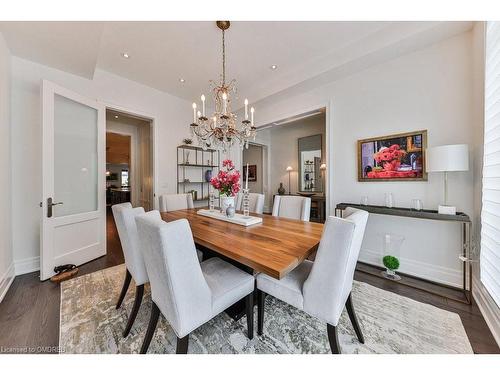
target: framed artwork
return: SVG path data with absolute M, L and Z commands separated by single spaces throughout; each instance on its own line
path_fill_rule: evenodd
M 427 174 L 425 168 L 425 151 L 427 147 L 427 130 L 392 135 L 367 139 L 359 140 L 357 144 L 358 152 L 358 181 L 364 182 L 371 181 L 427 181 Z
M 257 166 L 255 165 L 249 165 L 248 168 L 248 181 L 251 182 L 256 182 L 257 180 Z M 247 169 L 245 165 L 242 169 L 243 169 L 243 181 L 247 181 L 246 180 Z

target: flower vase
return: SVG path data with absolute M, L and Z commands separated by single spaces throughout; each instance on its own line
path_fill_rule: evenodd
M 235 197 L 233 196 L 229 196 L 221 195 L 220 198 L 220 207 L 221 213 L 226 214 L 227 210 L 228 207 L 230 206 L 235 207 Z

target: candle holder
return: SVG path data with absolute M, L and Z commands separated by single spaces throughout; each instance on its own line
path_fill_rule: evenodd
M 249 189 L 243 189 L 243 196 L 242 200 L 243 212 L 244 217 L 248 218 L 249 216 L 250 218 L 249 212 L 250 214 L 249 207 Z
M 214 193 L 212 190 L 209 194 L 209 209 L 210 211 L 214 211 L 215 210 L 215 206 L 214 204 L 215 198 Z

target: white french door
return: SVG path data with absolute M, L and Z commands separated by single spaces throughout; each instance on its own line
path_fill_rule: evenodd
M 105 192 L 105 107 L 95 100 L 84 97 L 48 81 L 42 81 L 42 179 L 41 258 L 41 281 L 54 275 L 54 267 L 68 263 L 80 265 L 101 256 L 106 253 L 105 227 L 106 223 Z

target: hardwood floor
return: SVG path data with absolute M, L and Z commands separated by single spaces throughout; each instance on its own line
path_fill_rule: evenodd
M 36 272 L 16 277 L 12 285 L 0 306 L 0 353 L 46 353 L 57 352 L 57 347 L 59 340 L 59 320 L 60 290 L 59 286 L 48 281 L 44 282 L 39 282 L 39 273 Z M 457 313 L 461 318 L 473 349 L 475 353 L 500 353 L 499 349 L 476 304 L 468 305 L 405 285 L 399 284 L 362 272 L 356 271 L 355 279 L 392 292 Z M 124 259 L 115 225 L 112 216 L 108 212 L 107 221 L 107 255 L 80 267 L 78 276 L 123 263 Z

